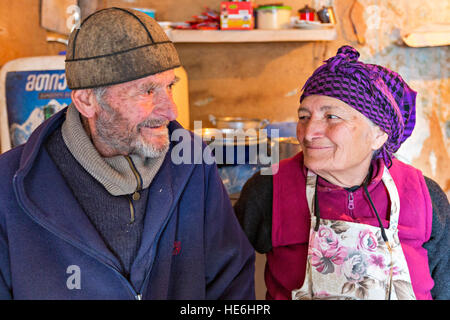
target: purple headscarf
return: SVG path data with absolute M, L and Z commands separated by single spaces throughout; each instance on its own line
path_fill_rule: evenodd
M 390 137 L 376 155 L 375 158 L 383 158 L 387 166 L 390 167 L 392 154 L 398 150 L 400 146 L 411 134 L 415 125 L 415 106 L 416 92 L 409 87 L 399 74 L 381 66 L 368 64 L 358 61 L 360 53 L 351 46 L 343 46 L 338 50 L 337 55 L 325 61 L 305 83 L 300 101 L 310 95 L 323 95 L 339 99 L 360 112 L 383 130 Z

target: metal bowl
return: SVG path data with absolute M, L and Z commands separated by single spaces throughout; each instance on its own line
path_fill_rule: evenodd
M 194 130 L 194 133 L 202 137 L 202 140 L 214 149 L 214 154 L 219 164 L 229 165 L 258 163 L 258 151 L 265 143 L 266 147 L 265 150 L 270 149 L 270 143 L 265 132 L 260 132 L 259 130 L 251 129 L 244 130 L 240 129 L 222 128 L 224 129 L 214 128 L 203 128 L 200 130 Z M 220 151 L 220 153 L 215 153 Z
M 209 120 L 215 127 L 220 129 L 224 128 L 241 129 L 261 129 L 268 125 L 270 121 L 266 119 L 262 119 L 238 117 L 216 117 L 212 115 L 209 115 Z

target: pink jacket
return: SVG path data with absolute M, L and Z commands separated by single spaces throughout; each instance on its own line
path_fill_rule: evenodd
M 292 290 L 301 287 L 305 275 L 310 219 L 305 190 L 306 169 L 303 164 L 303 154 L 299 153 L 295 156 L 280 162 L 278 173 L 273 176 L 273 184 L 272 250 L 267 255 L 267 263 L 265 273 L 265 278 L 267 289 L 267 299 L 290 299 Z M 399 237 L 408 266 L 414 291 L 417 299 L 431 299 L 430 291 L 434 284 L 429 271 L 427 252 L 422 246 L 430 238 L 432 223 L 432 210 L 430 196 L 422 173 L 418 170 L 393 158 L 393 165 L 389 170 L 397 187 L 400 199 Z M 350 192 L 340 187 L 333 185 L 318 176 L 318 194 L 321 217 L 325 219 L 342 220 L 368 224 L 378 226 L 378 221 L 362 188 L 352 192 L 353 197 L 354 209 L 348 209 L 351 198 Z M 387 214 L 390 208 L 390 201 L 385 186 L 381 180 L 384 164 L 380 159 L 373 162 L 373 174 L 368 186 L 368 190 L 385 227 L 389 226 L 389 218 Z

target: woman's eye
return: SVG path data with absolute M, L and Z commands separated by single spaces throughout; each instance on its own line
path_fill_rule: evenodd
M 309 118 L 309 115 L 303 114 L 299 114 L 298 116 L 299 120 L 305 120 Z

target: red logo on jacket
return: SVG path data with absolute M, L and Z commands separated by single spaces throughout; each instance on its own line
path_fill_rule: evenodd
M 180 253 L 181 249 L 181 241 L 174 241 L 173 249 L 172 254 L 173 255 L 178 255 Z

